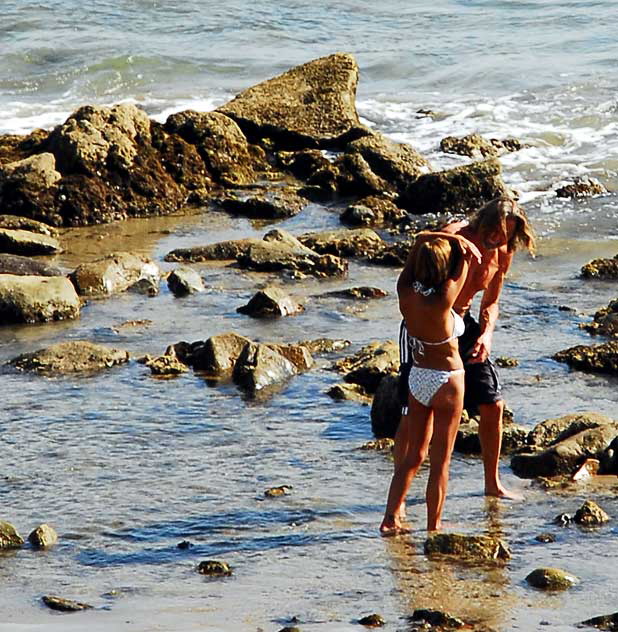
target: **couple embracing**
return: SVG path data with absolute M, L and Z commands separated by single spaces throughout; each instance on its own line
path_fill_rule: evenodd
M 400 330 L 401 388 L 404 392 L 402 414 L 395 439 L 394 458 L 394 473 L 390 486 L 385 514 L 380 530 L 383 535 L 405 533 L 405 498 L 409 487 L 426 456 L 430 453 L 430 470 L 426 493 L 428 531 L 439 530 L 449 477 L 449 465 L 463 408 L 480 416 L 479 431 L 484 467 L 486 496 L 511 497 L 500 481 L 498 469 L 502 435 L 503 402 L 496 368 L 490 358 L 492 337 L 499 311 L 498 304 L 504 281 L 515 251 L 519 248 L 534 252 L 534 236 L 526 215 L 513 198 L 505 197 L 493 200 L 477 211 L 469 220 L 453 223 L 436 232 L 425 232 L 418 235 L 397 283 L 400 310 L 403 318 Z M 471 302 L 477 293 L 482 293 L 478 322 L 470 314 Z

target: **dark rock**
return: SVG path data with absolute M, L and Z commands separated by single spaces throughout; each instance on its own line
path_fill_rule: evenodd
M 368 262 L 379 265 L 394 267 L 402 267 L 405 263 L 414 242 L 414 239 L 405 239 L 388 244 L 384 244 L 382 249 L 377 249 L 373 252 L 369 253 Z
M 16 255 L 0 254 L 0 274 L 6 274 L 22 276 L 40 276 L 38 277 L 64 276 L 64 274 L 60 269 L 48 265 L 43 262 L 27 257 Z
M 58 238 L 58 231 L 53 227 L 47 224 L 26 217 L 11 215 L 0 215 L 0 228 L 15 230 L 22 230 L 40 234 L 54 238 Z
M 9 274 L 0 274 L 0 324 L 45 322 L 59 320 L 74 319 L 79 317 L 81 306 L 80 301 L 71 282 L 66 277 L 34 276 L 21 276 Z
M 480 159 L 499 156 L 499 152 L 492 142 L 484 138 L 479 133 L 475 133 L 462 137 L 449 136 L 442 139 L 440 143 L 440 150 L 446 153 L 456 154 Z
M 348 206 L 340 216 L 341 222 L 352 226 L 370 226 L 393 225 L 398 223 L 405 219 L 409 216 L 407 212 L 397 207 L 391 199 L 387 197 L 375 196 L 367 196 Z
M 366 392 L 364 388 L 356 384 L 347 384 L 337 384 L 328 389 L 327 393 L 332 399 L 340 401 L 356 401 L 364 404 L 368 404 L 371 402 L 371 398 Z
M 504 356 L 500 356 L 495 359 L 497 365 L 502 368 L 511 368 L 515 367 L 519 365 L 519 361 L 515 358 Z
M 618 299 L 615 299 L 609 303 L 607 307 L 599 310 L 594 314 L 594 319 L 592 323 L 579 325 L 590 333 L 608 336 L 618 336 Z
M 478 162 L 444 171 L 422 175 L 414 181 L 409 184 L 405 192 L 400 196 L 398 204 L 415 214 L 453 212 L 470 213 L 496 197 L 507 195 L 508 191 L 501 177 L 501 165 L 496 159 Z
M 343 349 L 351 345 L 351 341 L 340 339 L 319 338 L 321 339 L 308 340 L 302 341 L 297 344 L 307 347 L 312 354 L 319 354 L 332 353 Z
M 399 375 L 387 375 L 382 378 L 378 385 L 373 398 L 371 409 L 371 426 L 373 434 L 379 439 L 384 438 L 394 438 L 401 418 L 401 410 L 402 406 L 399 397 Z
M 173 294 L 178 297 L 186 296 L 194 293 L 204 291 L 204 283 L 199 273 L 191 268 L 178 268 L 170 273 L 167 278 L 167 283 L 168 287 Z
M 382 298 L 388 295 L 388 293 L 380 288 L 365 286 L 361 286 L 328 292 L 325 296 L 334 296 L 342 298 L 366 300 L 371 299 Z
M 153 375 L 160 376 L 176 376 L 188 371 L 189 367 L 178 359 L 175 355 L 164 355 L 158 357 L 149 359 L 145 364 L 151 371 Z
M 25 230 L 13 230 L 4 228 L 0 228 L 0 252 L 10 254 L 26 256 L 48 255 L 55 254 L 62 252 L 59 242 L 54 238 L 46 235 Z
M 475 563 L 498 562 L 504 562 L 510 559 L 511 555 L 507 545 L 499 538 L 492 536 L 468 535 L 453 533 L 433 533 L 425 540 L 424 549 L 426 556 L 444 555 L 454 557 L 461 560 Z
M 273 487 L 268 489 L 264 491 L 264 496 L 269 498 L 278 497 L 289 494 L 293 487 L 289 485 L 280 485 L 282 486 Z
M 159 275 L 157 274 L 152 276 L 140 278 L 128 287 L 126 291 L 151 297 L 158 295 L 159 291 Z
M 466 421 L 462 420 L 458 429 L 455 445 L 455 451 L 465 454 L 481 454 L 481 447 L 479 435 L 478 419 L 469 417 Z M 502 455 L 511 454 L 519 451 L 527 446 L 529 430 L 525 427 L 511 423 L 503 425 L 501 452 Z
M 246 305 L 237 308 L 237 312 L 258 318 L 265 317 L 278 317 L 296 314 L 303 311 L 304 307 L 295 301 L 286 293 L 281 289 L 277 287 L 268 287 L 257 292 Z
M 91 372 L 100 370 L 125 363 L 129 360 L 129 355 L 126 351 L 115 349 L 85 341 L 73 341 L 55 344 L 43 349 L 34 352 L 23 354 L 9 361 L 9 365 L 13 366 L 22 371 L 30 371 L 43 374 L 63 374 L 79 372 Z
M 303 245 L 320 254 L 328 254 L 340 257 L 362 257 L 374 252 L 382 250 L 384 243 L 380 236 L 372 230 L 365 228 L 361 229 L 346 229 L 303 234 L 298 239 Z
M 193 547 L 194 546 L 190 541 L 184 540 L 177 544 L 177 548 L 181 550 L 187 550 Z
M 581 275 L 583 278 L 594 279 L 618 279 L 618 255 L 616 255 L 611 259 L 595 259 L 581 267 Z
M 91 262 L 79 265 L 70 275 L 71 280 L 80 295 L 91 296 L 103 296 L 110 295 L 124 291 L 141 279 L 151 280 L 158 287 L 161 272 L 158 266 L 150 259 L 126 252 L 120 252 L 111 254 Z
M 252 341 L 245 337 L 231 332 L 213 336 L 209 338 L 203 343 L 195 346 L 190 353 L 190 357 L 186 358 L 188 363 L 196 370 L 203 371 L 211 375 L 221 377 L 232 373 L 234 366 L 244 347 Z M 183 360 L 183 356 L 179 354 L 179 358 Z
M 301 180 L 308 180 L 318 172 L 322 170 L 328 170 L 332 168 L 332 163 L 320 150 L 314 149 L 308 149 L 294 152 L 281 151 L 277 153 L 277 164 L 282 168 L 288 171 Z M 333 182 L 335 177 L 333 173 Z
M 358 67 L 351 54 L 337 53 L 293 68 L 283 74 L 248 89 L 218 110 L 236 121 L 249 138 L 269 137 L 281 148 L 343 147 L 349 140 L 368 134 L 369 130 L 360 124 L 355 107 L 356 88 L 358 80 Z
M 19 534 L 13 525 L 7 522 L 0 520 L 0 550 L 5 549 L 19 548 L 24 544 L 24 540 Z
M 217 199 L 217 205 L 223 210 L 232 214 L 247 217 L 251 219 L 282 219 L 291 217 L 299 213 L 307 204 L 307 200 L 298 194 L 298 189 L 293 187 L 280 187 L 264 188 L 256 192 L 252 191 L 229 191 Z
M 55 530 L 47 524 L 43 523 L 29 534 L 28 539 L 34 548 L 41 549 L 49 548 L 58 542 L 58 536 Z
M 358 152 L 340 154 L 336 159 L 333 165 L 336 170 L 336 189 L 340 196 L 366 196 L 380 194 L 386 192 L 394 194 L 395 190 L 394 185 L 374 173 L 366 159 Z M 309 181 L 316 184 L 315 177 Z M 317 183 L 324 187 L 325 183 Z M 330 170 L 326 175 L 331 176 Z
M 579 345 L 559 352 L 553 356 L 555 360 L 566 363 L 572 368 L 585 371 L 614 374 L 618 374 L 618 341 L 611 341 L 603 344 L 590 346 L 583 345 Z
M 542 543 L 552 543 L 556 541 L 556 537 L 553 534 L 549 533 L 542 533 L 536 536 L 535 535 L 535 540 Z
M 392 453 L 394 446 L 394 440 L 391 438 L 382 438 L 367 442 L 358 448 L 359 450 L 366 451 L 372 451 Z
M 565 513 L 561 513 L 553 519 L 553 523 L 559 526 L 563 527 L 568 525 L 573 522 L 573 517 L 569 514 Z
M 433 628 L 435 627 L 439 629 L 458 629 L 463 627 L 467 627 L 464 621 L 445 612 L 431 609 L 415 609 L 409 620 L 413 622 L 418 621 L 424 622 Z
M 578 578 L 560 569 L 554 568 L 544 567 L 533 570 L 525 579 L 532 587 L 550 591 L 556 591 L 568 589 L 579 582 Z
M 233 376 L 234 382 L 252 397 L 263 391 L 280 385 L 298 373 L 297 367 L 281 354 L 271 349 L 266 345 L 258 343 L 249 342 L 244 347 L 234 367 Z
M 236 259 L 242 254 L 247 254 L 252 244 L 261 243 L 262 240 L 255 238 L 246 238 L 248 239 L 233 240 L 218 242 L 210 245 L 187 248 L 176 249 L 168 253 L 164 258 L 165 261 L 173 261 L 196 262 L 215 260 L 232 260 Z
M 232 569 L 227 563 L 214 560 L 205 560 L 200 562 L 197 568 L 198 573 L 214 577 L 228 576 L 232 575 Z
M 574 182 L 567 184 L 556 189 L 556 196 L 562 198 L 568 198 L 589 197 L 608 193 L 607 189 L 596 179 L 588 177 L 584 177 L 582 178 L 575 178 Z
M 93 608 L 93 606 L 89 604 L 49 595 L 50 596 L 43 596 L 42 601 L 51 609 L 64 612 L 75 612 Z
M 611 518 L 596 502 L 587 500 L 583 504 L 576 512 L 573 519 L 575 523 L 585 526 L 594 526 L 602 524 L 609 521 Z
M 368 615 L 363 617 L 358 620 L 358 623 L 364 626 L 373 628 L 377 627 L 381 627 L 385 625 L 385 621 L 381 615 L 373 613 L 375 614 Z
M 369 394 L 375 393 L 378 386 L 383 377 L 397 372 L 399 367 L 399 353 L 398 346 L 392 341 L 376 342 L 371 343 L 352 356 L 335 362 L 334 368 L 339 372 L 345 373 L 344 382 L 362 385 Z
M 594 617 L 581 622 L 579 626 L 588 626 L 596 628 L 596 629 L 608 632 L 613 632 L 618 631 L 618 611 L 616 613 Z
M 584 430 L 598 427 L 605 424 L 612 423 L 612 419 L 604 415 L 593 412 L 582 412 L 560 416 L 562 417 L 548 419 L 536 425 L 530 432 L 528 438 L 528 442 L 534 449 L 544 449 L 555 443 L 568 438 Z

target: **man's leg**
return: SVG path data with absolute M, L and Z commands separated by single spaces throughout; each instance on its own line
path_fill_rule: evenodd
M 484 470 L 485 494 L 491 496 L 510 496 L 509 492 L 502 485 L 499 478 L 499 459 L 501 450 L 504 403 L 502 399 L 491 403 L 479 405 L 480 418 L 479 425 L 479 437 L 481 446 Z

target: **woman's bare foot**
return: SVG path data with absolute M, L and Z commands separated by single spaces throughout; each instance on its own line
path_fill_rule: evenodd
M 380 526 L 380 534 L 385 537 L 410 533 L 410 529 L 404 527 L 401 522 L 399 515 L 393 514 L 386 514 Z
M 504 487 L 500 484 L 495 485 L 497 486 L 487 487 L 485 489 L 484 495 L 499 498 L 509 500 L 515 500 L 517 501 L 524 500 L 524 496 L 517 492 L 509 490 Z

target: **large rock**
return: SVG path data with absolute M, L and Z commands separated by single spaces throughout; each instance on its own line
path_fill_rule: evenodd
M 22 546 L 24 542 L 23 538 L 19 534 L 13 525 L 5 521 L 0 520 L 0 550 L 5 549 L 18 548 Z
M 358 67 L 351 54 L 337 53 L 293 68 L 281 75 L 250 88 L 217 110 L 234 119 L 249 138 L 271 137 L 281 148 L 342 147 L 349 141 L 367 134 L 368 130 L 359 121 L 355 106 L 356 87 L 358 80 Z
M 178 297 L 184 296 L 198 292 L 204 291 L 204 283 L 201 276 L 197 271 L 190 268 L 178 268 L 170 273 L 167 278 L 167 283 L 168 287 L 173 294 Z
M 54 238 L 46 235 L 25 230 L 16 230 L 0 228 L 0 252 L 26 256 L 49 255 L 62 252 L 59 242 Z
M 508 546 L 500 539 L 494 536 L 474 535 L 467 535 L 455 533 L 432 533 L 426 540 L 424 546 L 424 553 L 430 557 L 444 555 L 471 563 L 506 562 L 511 556 Z
M 529 454 L 516 454 L 511 461 L 511 467 L 516 475 L 523 478 L 563 476 L 572 474 L 578 466 L 588 458 L 602 459 L 604 453 L 618 434 L 618 423 L 612 422 L 584 430 L 572 436 L 553 444 L 545 450 L 539 453 Z
M 343 229 L 304 234 L 299 237 L 299 241 L 304 245 L 320 254 L 328 254 L 340 257 L 359 257 L 382 251 L 384 244 L 382 238 L 373 230 L 366 228 L 358 229 Z
M 596 526 L 602 524 L 611 520 L 610 516 L 596 503 L 593 501 L 586 500 L 575 514 L 573 520 L 574 522 L 583 526 Z
M 368 344 L 352 356 L 338 361 L 333 367 L 338 371 L 344 373 L 344 381 L 361 385 L 370 394 L 375 393 L 381 380 L 386 376 L 396 373 L 399 367 L 399 348 L 393 341 L 377 342 Z
M 399 395 L 399 376 L 395 374 L 384 376 L 380 381 L 375 392 L 372 403 L 370 416 L 372 432 L 378 438 L 394 438 L 401 418 L 401 413 L 402 405 Z
M 203 343 L 195 346 L 189 358 L 185 359 L 181 357 L 181 360 L 186 362 L 192 366 L 196 370 L 203 371 L 213 376 L 219 377 L 231 374 L 238 358 L 246 345 L 251 342 L 248 338 L 232 332 L 213 336 L 209 338 Z
M 314 365 L 314 360 L 309 349 L 302 344 L 283 344 L 267 343 L 267 346 L 274 351 L 282 355 L 294 365 L 299 372 L 303 372 L 308 370 Z
M 49 188 L 56 184 L 61 177 L 61 173 L 56 170 L 56 161 L 53 153 L 43 152 L 45 153 L 36 154 L 21 160 L 2 165 L 0 169 L 0 181 L 14 185 L 20 185 L 32 190 L 40 190 Z
M 22 276 L 64 276 L 64 274 L 60 269 L 48 265 L 41 261 L 27 257 L 16 255 L 0 254 L 0 274 L 6 274 Z
M 509 194 L 501 176 L 501 166 L 498 160 L 492 159 L 486 161 L 478 162 L 444 171 L 422 175 L 410 183 L 399 199 L 398 204 L 416 214 L 452 212 L 456 213 L 461 212 L 468 213 L 473 211 L 495 198 Z
M 581 325 L 579 326 L 594 334 L 598 334 L 608 336 L 618 336 L 618 299 L 613 299 L 606 307 L 599 310 L 594 314 L 593 322 Z
M 298 189 L 294 187 L 279 187 L 265 188 L 255 191 L 234 191 L 228 192 L 217 200 L 218 207 L 230 213 L 254 219 L 282 219 L 291 217 L 297 214 L 307 205 L 308 200 L 298 194 Z
M 250 246 L 263 241 L 257 238 L 245 238 L 247 239 L 229 240 L 215 243 L 204 246 L 199 246 L 188 248 L 181 248 L 171 251 L 165 255 L 164 260 L 169 262 L 173 261 L 196 262 L 215 260 L 232 260 L 237 259 L 240 255 L 248 253 Z
M 51 237 L 58 238 L 58 230 L 47 224 L 26 217 L 4 214 L 6 215 L 0 215 L 0 228 L 4 228 L 14 230 L 24 230 L 45 235 Z
M 255 294 L 246 305 L 237 308 L 237 312 L 258 318 L 265 317 L 277 317 L 291 315 L 299 313 L 303 311 L 304 307 L 294 300 L 285 292 L 281 288 L 275 287 L 266 287 Z
M 49 347 L 21 355 L 10 360 L 8 364 L 20 370 L 34 372 L 42 374 L 65 374 L 81 372 L 93 372 L 108 368 L 125 363 L 129 360 L 129 353 L 123 350 L 115 349 L 85 341 L 73 341 L 55 344 Z
M 29 534 L 28 539 L 31 544 L 34 548 L 41 549 L 49 548 L 56 544 L 58 537 L 57 533 L 52 527 L 45 523 L 43 523 Z
M 553 444 L 568 438 L 585 430 L 598 427 L 605 424 L 612 423 L 613 419 L 601 414 L 593 412 L 583 412 L 565 415 L 557 418 L 551 418 L 537 424 L 530 432 L 528 436 L 528 442 L 531 447 L 537 450 L 541 450 L 546 448 Z
M 202 113 L 188 110 L 170 115 L 165 124 L 165 131 L 179 135 L 187 142 L 195 146 L 206 166 L 208 171 L 217 182 L 225 186 L 234 186 L 251 184 L 258 178 L 258 174 L 269 169 L 263 150 L 255 145 L 251 145 L 235 121 L 219 112 Z
M 585 371 L 614 374 L 618 374 L 618 341 L 611 341 L 603 344 L 590 346 L 584 345 L 579 345 L 559 352 L 553 356 L 555 360 L 566 363 L 572 368 Z
M 104 257 L 91 262 L 79 265 L 70 275 L 72 281 L 80 295 L 91 296 L 102 296 L 115 294 L 126 290 L 141 279 L 151 279 L 156 282 L 157 287 L 162 272 L 152 260 L 126 252 L 119 252 Z
M 611 259 L 595 259 L 584 265 L 581 269 L 581 276 L 584 278 L 599 279 L 618 279 L 618 254 Z
M 253 396 L 263 391 L 280 385 L 298 372 L 294 364 L 282 355 L 263 344 L 250 342 L 244 347 L 235 365 L 233 375 L 234 382 L 249 394 Z
M 75 319 L 79 317 L 81 305 L 79 298 L 71 282 L 64 277 L 22 276 L 10 274 L 0 274 L 0 324 L 45 322 L 55 320 Z

